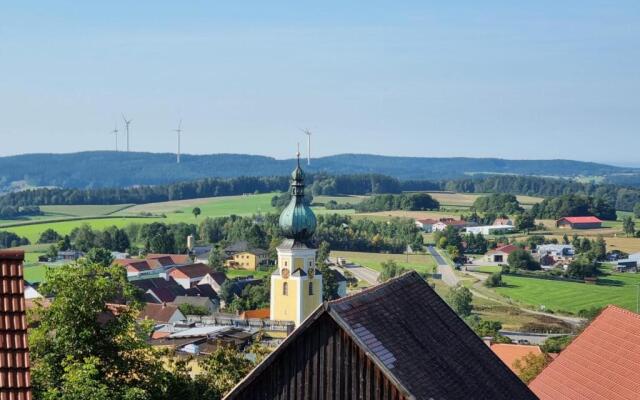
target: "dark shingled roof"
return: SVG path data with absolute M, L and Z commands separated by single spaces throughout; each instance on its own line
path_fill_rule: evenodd
M 24 252 L 18 251 L 5 250 L 0 252 L 0 400 L 28 400 L 32 398 L 31 390 L 29 353 L 27 339 L 27 325 L 25 313 L 23 270 L 22 264 L 24 257 Z
M 317 320 L 322 315 L 326 313 L 369 355 L 374 362 L 392 382 L 396 382 L 406 397 L 418 399 L 472 399 L 536 399 L 535 395 L 520 380 L 426 283 L 416 272 L 409 272 L 399 277 L 351 296 L 326 303 L 308 317 L 306 321 L 285 340 L 282 345 L 231 392 L 228 398 L 232 398 L 248 386 L 291 343 Z

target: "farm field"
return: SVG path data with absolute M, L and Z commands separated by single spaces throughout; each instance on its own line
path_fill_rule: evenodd
M 382 270 L 382 263 L 389 260 L 394 260 L 402 267 L 415 270 L 419 272 L 431 272 L 436 265 L 435 261 L 431 255 L 419 254 L 409 255 L 409 261 L 407 264 L 407 256 L 403 254 L 371 253 L 363 252 L 339 251 L 331 251 L 331 257 L 344 257 L 350 262 L 365 266 L 378 271 Z
M 328 196 L 320 195 L 318 196 L 314 196 L 313 201 L 314 204 L 318 203 L 319 204 L 323 204 L 332 200 L 339 204 L 343 204 L 348 203 L 353 204 L 357 204 L 361 202 L 369 196 Z
M 435 199 L 443 206 L 464 207 L 470 207 L 478 197 L 486 196 L 490 193 L 466 193 L 444 192 L 425 192 L 432 196 Z M 524 206 L 530 206 L 540 202 L 544 199 L 538 197 L 524 196 L 516 196 L 519 202 Z
M 635 311 L 637 298 L 638 285 L 640 285 L 640 275 L 634 274 L 612 273 L 601 278 L 606 283 L 595 285 L 581 283 L 557 281 L 507 275 L 503 275 L 503 280 L 507 286 L 494 289 L 498 294 L 524 304 L 538 308 L 543 305 L 548 309 L 558 312 L 568 311 L 575 314 L 582 309 L 587 309 L 591 307 L 602 307 L 610 304 L 614 304 Z

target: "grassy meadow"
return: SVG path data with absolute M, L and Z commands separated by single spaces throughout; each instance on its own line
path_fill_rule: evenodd
M 362 252 L 340 251 L 331 251 L 331 257 L 342 257 L 353 263 L 368 267 L 377 271 L 381 271 L 383 262 L 390 260 L 396 261 L 398 265 L 408 269 L 412 269 L 421 272 L 427 272 L 431 273 L 433 269 L 436 265 L 435 261 L 431 255 L 421 254 L 410 254 L 407 263 L 407 254 L 401 254 L 373 253 Z

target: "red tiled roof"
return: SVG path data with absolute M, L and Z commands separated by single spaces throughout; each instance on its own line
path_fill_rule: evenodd
M 151 269 L 147 261 L 145 260 L 138 260 L 138 261 L 126 264 L 126 268 L 128 272 L 136 272 L 147 271 Z
M 492 250 L 488 252 L 488 254 L 492 254 L 498 252 L 502 252 L 508 254 L 512 253 L 513 252 L 518 249 L 519 249 L 519 247 L 511 244 L 507 245 L 504 245 Z
M 530 387 L 541 400 L 601 400 L 605 399 L 636 400 L 640 398 L 640 315 L 614 306 L 608 306 L 547 368 L 531 382 Z
M 574 223 L 602 223 L 603 221 L 598 218 L 594 216 L 583 216 L 579 217 L 565 217 L 558 219 L 558 223 L 560 221 L 566 221 L 573 224 Z
M 543 354 L 539 346 L 531 345 L 524 345 L 500 343 L 495 343 L 490 346 L 491 350 L 515 373 L 518 373 L 514 367 L 515 361 L 521 359 L 531 353 L 538 355 Z
M 20 251 L 6 251 L 0 251 L 0 400 L 28 400 L 32 399 L 30 376 L 30 364 L 27 337 L 27 326 L 25 312 L 23 269 L 22 263 L 24 259 L 24 253 Z
M 270 309 L 268 308 L 263 308 L 259 309 L 251 310 L 246 310 L 241 314 L 241 318 L 246 319 L 266 319 L 270 318 Z
M 167 254 L 149 253 L 146 257 L 147 261 L 148 260 L 163 258 L 167 258 L 171 259 L 174 265 L 185 265 L 191 262 L 189 255 L 179 254 Z
M 146 303 L 144 309 L 140 312 L 139 319 L 148 319 L 153 320 L 157 322 L 168 323 L 173 316 L 178 310 L 178 307 L 173 305 L 162 304 Z
M 426 218 L 428 219 L 419 219 L 415 221 L 424 224 L 434 224 L 438 222 L 436 219 Z
M 212 272 L 212 268 L 207 265 L 202 263 L 197 263 L 188 265 L 176 267 L 169 272 L 169 275 L 177 279 L 182 278 L 188 278 L 192 279 L 202 277 Z

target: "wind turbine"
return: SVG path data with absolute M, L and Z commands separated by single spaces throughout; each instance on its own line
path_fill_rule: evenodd
M 179 165 L 180 161 L 180 155 L 181 135 L 182 131 L 181 127 L 182 123 L 182 119 L 180 119 L 178 126 L 178 128 L 174 130 L 177 134 L 177 162 Z
M 130 131 L 129 127 L 132 120 L 127 120 L 123 113 L 122 116 L 122 117 L 124 121 L 126 130 L 126 151 L 129 152 L 130 150 Z
M 312 133 L 310 130 L 306 129 L 302 129 L 302 132 L 307 135 L 308 140 L 307 141 L 308 147 L 307 152 L 308 150 L 307 159 L 307 165 L 310 165 L 311 147 L 311 137 Z
M 115 138 L 115 150 L 117 153 L 118 149 L 118 132 L 117 124 L 115 124 L 114 128 L 110 133 L 114 134 Z

